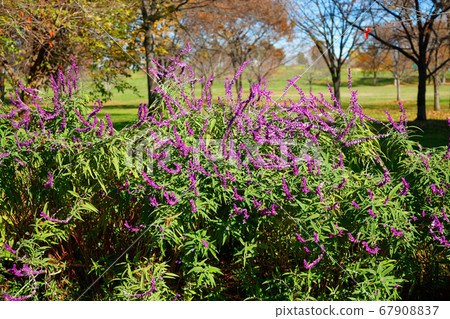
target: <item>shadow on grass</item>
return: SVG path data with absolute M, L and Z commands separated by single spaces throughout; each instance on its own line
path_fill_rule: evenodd
M 136 123 L 136 121 L 121 121 L 119 122 L 114 122 L 113 124 L 114 130 L 119 131 L 126 127 L 128 127 Z
M 418 142 L 424 147 L 431 148 L 445 146 L 449 145 L 450 129 L 446 120 L 428 120 L 426 121 L 411 121 L 407 123 L 408 130 L 410 139 L 414 141 Z M 382 129 L 382 126 L 373 122 L 372 124 L 376 130 Z M 383 124 L 389 125 L 388 121 Z
M 429 120 L 425 121 L 413 121 L 408 123 L 408 125 L 412 130 L 412 140 L 419 142 L 422 146 L 427 147 L 432 147 L 447 146 L 449 142 L 450 128 L 446 120 Z

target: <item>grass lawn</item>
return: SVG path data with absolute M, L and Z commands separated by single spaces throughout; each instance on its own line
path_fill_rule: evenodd
M 423 130 L 423 134 L 420 130 L 415 131 L 422 136 L 416 137 L 424 146 L 433 147 L 447 145 L 450 130 L 447 125 L 446 117 L 450 117 L 450 81 L 440 87 L 440 100 L 441 108 L 440 112 L 433 111 L 433 86 L 428 84 L 426 93 L 427 113 L 428 121 L 424 123 L 412 122 L 416 117 L 417 110 L 416 106 L 417 88 L 417 83 L 406 83 L 401 86 L 401 94 L 402 102 L 411 126 L 416 126 Z M 358 91 L 359 102 L 366 114 L 375 118 L 385 121 L 386 116 L 383 110 L 388 111 L 396 121 L 401 115 L 396 97 L 396 88 L 393 84 L 393 80 L 389 72 L 381 72 L 378 76 L 377 86 L 373 86 L 371 77 L 364 77 L 361 71 L 352 71 L 352 77 L 353 89 Z M 109 112 L 116 128 L 120 129 L 134 121 L 136 117 L 139 104 L 146 101 L 146 78 L 142 72 L 134 73 L 130 80 L 142 94 L 138 97 L 131 91 L 114 94 L 112 100 L 105 103 L 104 113 Z M 282 95 L 287 84 L 286 80 L 302 73 L 305 69 L 300 66 L 283 66 L 271 78 L 268 83 L 268 87 L 274 94 L 276 98 Z M 312 94 L 324 93 L 325 98 L 329 97 L 326 77 L 318 77 L 312 87 Z M 343 106 L 349 105 L 350 93 L 348 89 L 348 74 L 342 73 L 341 97 Z M 224 95 L 225 78 L 219 78 L 214 81 L 212 92 L 214 98 Z M 309 83 L 305 78 L 301 78 L 295 83 L 307 93 L 309 90 Z M 292 86 L 287 92 L 286 97 L 293 99 L 298 95 Z M 248 84 L 244 83 L 244 91 L 248 90 Z

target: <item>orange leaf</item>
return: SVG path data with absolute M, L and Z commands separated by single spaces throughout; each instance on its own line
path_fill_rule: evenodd
M 29 30 L 29 27 L 27 26 L 25 26 L 26 30 Z
M 50 32 L 50 37 L 53 37 L 53 31 L 51 29 L 50 31 L 49 34 Z
M 29 16 L 27 19 L 28 23 L 30 23 L 31 22 L 31 18 Z
M 48 42 L 50 47 L 53 48 L 53 46 L 51 42 Z
M 23 11 L 20 11 L 21 16 L 24 17 L 24 15 Z

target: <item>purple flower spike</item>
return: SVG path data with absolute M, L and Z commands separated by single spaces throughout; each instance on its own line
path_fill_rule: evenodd
M 178 199 L 175 194 L 171 191 L 170 194 L 165 190 L 164 193 L 164 195 L 168 204 L 171 206 L 172 206 L 178 203 Z
M 356 202 L 354 201 L 350 202 L 356 207 L 354 208 L 360 209 L 360 208 Z
M 209 245 L 203 238 L 202 240 L 203 246 L 207 248 L 209 247 Z
M 310 192 L 310 191 L 307 187 L 306 183 L 306 179 L 304 175 L 303 177 L 302 188 L 301 190 L 306 194 Z
M 405 179 L 402 176 L 401 180 L 402 178 L 402 182 L 404 186 L 400 194 L 398 195 L 400 196 L 404 196 L 408 193 L 409 187 L 409 183 L 407 183 Z
M 310 264 L 308 265 L 307 261 L 304 258 L 304 265 L 306 269 L 310 269 L 314 266 L 322 259 L 323 255 L 322 253 L 319 257 Z
M 296 236 L 299 241 L 303 243 L 308 242 L 306 240 L 301 237 L 298 233 L 295 233 Z
M 390 229 L 394 236 L 402 236 L 404 235 L 402 231 L 403 230 L 397 230 L 399 231 L 395 230 L 392 226 Z
M 333 188 L 338 189 L 339 189 L 343 188 L 346 182 L 346 178 L 344 177 L 342 182 L 337 186 L 333 186 Z
M 17 251 L 12 249 L 9 244 L 5 244 L 5 245 L 4 249 L 14 254 L 18 253 L 17 252 Z
M 368 211 L 370 215 L 374 218 L 378 215 L 375 213 L 373 213 L 372 209 L 369 208 Z
M 44 185 L 45 188 L 49 188 L 54 186 L 53 183 L 53 177 L 51 173 L 51 171 L 47 172 L 49 173 L 49 179 Z
M 354 243 L 357 243 L 359 241 L 357 240 L 353 237 L 351 233 L 347 233 L 349 237 L 349 240 Z
M 234 193 L 234 198 L 237 200 L 243 201 L 244 199 L 244 197 L 240 196 L 237 192 L 236 186 L 235 188 L 233 185 Z
M 193 212 L 193 213 L 198 211 L 193 199 L 190 200 L 191 208 L 191 212 Z
M 41 212 L 40 216 L 46 219 L 47 220 L 58 223 L 62 223 L 67 224 L 72 218 L 72 216 L 69 217 L 65 220 L 60 220 L 52 218 L 47 215 L 43 212 Z
M 317 244 L 319 240 L 319 237 L 317 233 L 315 231 L 314 233 L 314 240 Z
M 139 226 L 134 228 L 129 225 L 127 220 L 126 222 L 125 220 L 124 226 L 129 230 L 133 232 L 136 232 L 140 230 L 146 226 L 143 224 L 139 225 Z
M 289 200 L 293 200 L 294 198 L 291 194 L 287 186 L 284 178 L 282 176 L 283 190 L 284 191 L 286 195 L 286 199 Z
M 368 246 L 367 242 L 363 241 L 362 243 L 365 247 L 366 251 L 370 253 L 371 254 L 377 254 L 381 249 L 379 247 L 371 248 Z
M 148 197 L 149 200 L 151 205 L 154 207 L 158 207 L 158 203 L 156 197 Z

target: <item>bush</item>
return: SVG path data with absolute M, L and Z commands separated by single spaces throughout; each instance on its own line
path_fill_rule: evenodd
M 0 116 L 0 206 L 1 216 L 0 286 L 7 300 L 65 300 L 78 299 L 101 300 L 200 300 L 392 300 L 417 298 L 420 288 L 439 289 L 448 273 L 449 243 L 444 237 L 449 230 L 448 206 L 450 148 L 422 149 L 408 138 L 406 119 L 385 124 L 363 114 L 354 90 L 349 108 L 343 110 L 335 100 L 332 105 L 321 96 L 307 95 L 290 79 L 287 86 L 298 89 L 299 101 L 276 99 L 264 81 L 252 86 L 248 96 L 233 96 L 233 85 L 245 65 L 226 84 L 226 95 L 215 103 L 207 91 L 212 78 L 206 81 L 200 98 L 195 96 L 195 85 L 206 79 L 195 79 L 193 71 L 181 59 L 181 53 L 168 68 L 159 67 L 151 73 L 161 81 L 158 102 L 150 107 L 141 104 L 136 124 L 116 132 L 109 117 L 98 117 L 103 104 L 98 100 L 90 111 L 87 101 L 78 90 L 76 65 L 65 75 L 61 72 L 50 84 L 54 94 L 51 99 L 39 98 L 34 90 L 21 87 L 31 102 L 25 103 L 16 95 L 11 97 L 13 107 Z

